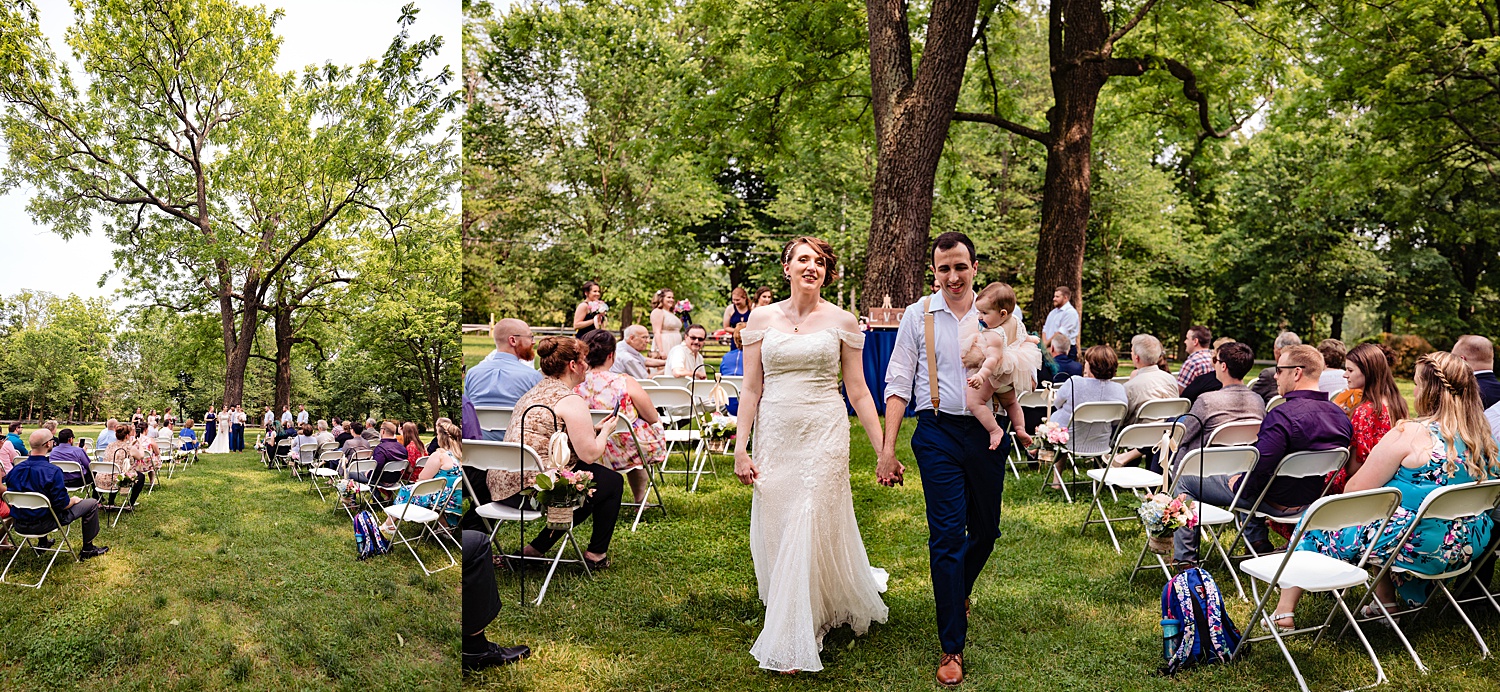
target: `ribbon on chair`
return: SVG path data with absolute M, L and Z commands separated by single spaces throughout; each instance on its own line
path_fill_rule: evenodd
M 554 468 L 566 467 L 571 456 L 571 449 L 566 431 L 559 430 L 551 435 L 548 442 L 548 454 Z
M 715 406 L 715 411 L 727 411 L 729 398 L 726 391 L 722 387 L 722 373 L 715 373 L 714 385 L 709 394 L 709 398 Z

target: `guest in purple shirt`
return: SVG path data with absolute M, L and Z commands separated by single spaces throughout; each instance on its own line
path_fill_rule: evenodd
M 56 439 L 57 445 L 49 454 L 49 460 L 55 461 L 60 460 L 77 462 L 81 464 L 84 474 L 90 473 L 90 461 L 84 450 L 73 444 L 74 433 L 69 427 L 57 432 Z M 65 484 L 69 487 L 81 487 L 82 474 L 76 473 L 64 473 Z
M 391 421 L 385 421 L 380 428 L 380 441 L 373 449 L 371 459 L 376 462 L 374 470 L 368 477 L 363 474 L 351 474 L 350 477 L 358 482 L 374 484 L 399 480 L 398 472 L 390 472 L 387 478 L 385 468 L 388 462 L 404 462 L 408 460 L 407 450 L 397 438 L 398 430 L 395 423 Z
M 1244 483 L 1237 506 L 1248 509 L 1270 483 L 1260 510 L 1277 517 L 1294 515 L 1321 497 L 1326 481 L 1321 477 L 1273 480 L 1277 467 L 1286 456 L 1294 452 L 1327 450 L 1350 445 L 1353 433 L 1350 418 L 1317 387 L 1323 367 L 1322 355 L 1312 346 L 1296 345 L 1284 349 L 1278 357 L 1274 379 L 1285 402 L 1265 415 L 1255 446 L 1261 455 L 1256 466 L 1250 473 L 1227 478 L 1222 476 L 1205 478 L 1200 486 L 1196 478 L 1179 484 L 1178 490 L 1200 500 L 1222 507 L 1229 507 L 1241 483 Z M 1253 518 L 1246 522 L 1244 537 L 1250 548 L 1259 554 L 1273 551 L 1264 519 Z M 1175 535 L 1174 558 L 1180 562 L 1197 562 L 1197 537 L 1195 529 L 1179 529 Z

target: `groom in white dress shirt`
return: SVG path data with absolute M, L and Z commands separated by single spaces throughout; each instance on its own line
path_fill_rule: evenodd
M 903 315 L 886 375 L 886 418 L 884 444 L 878 455 L 877 476 L 883 485 L 900 482 L 904 468 L 897 459 L 895 448 L 907 403 L 914 401 L 918 423 L 910 442 L 921 476 L 929 528 L 930 561 L 941 650 L 936 676 L 939 683 L 950 686 L 963 682 L 963 653 L 967 632 L 969 595 L 998 538 L 1000 509 L 1009 439 L 991 451 L 987 432 L 965 405 L 966 370 L 960 357 L 960 324 L 978 322 L 973 286 L 976 270 L 973 242 L 963 233 L 947 232 L 935 239 L 931 256 L 940 291 L 908 307 Z M 927 348 L 928 332 L 933 333 L 933 350 Z M 930 369 L 937 370 L 936 387 L 930 378 Z M 1005 422 L 1003 409 L 996 415 Z

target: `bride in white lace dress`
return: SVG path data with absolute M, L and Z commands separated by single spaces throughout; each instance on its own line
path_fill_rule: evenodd
M 738 411 L 735 472 L 742 482 L 754 485 L 749 538 L 760 597 L 766 607 L 764 627 L 750 651 L 762 668 L 784 672 L 819 671 L 823 637 L 830 629 L 847 624 L 863 635 L 872 621 L 884 623 L 889 613 L 879 594 L 885 590 L 886 572 L 870 566 L 853 511 L 849 471 L 849 423 L 839 387 L 840 374 L 860 422 L 875 449 L 880 449 L 883 435 L 875 405 L 864 381 L 862 355 L 864 337 L 854 316 L 819 298 L 820 289 L 835 278 L 836 257 L 826 242 L 801 237 L 786 245 L 782 259 L 793 290 L 788 300 L 755 309 L 743 333 L 745 373 Z M 752 429 L 754 433 L 754 458 L 746 450 Z

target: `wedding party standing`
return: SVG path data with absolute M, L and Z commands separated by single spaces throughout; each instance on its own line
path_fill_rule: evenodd
M 581 338 L 587 333 L 604 325 L 606 305 L 602 300 L 602 291 L 598 283 L 591 281 L 587 281 L 580 287 L 583 299 L 575 308 L 572 324 L 576 331 L 576 337 Z
M 879 418 L 863 374 L 863 336 L 855 316 L 820 298 L 821 289 L 837 278 L 836 257 L 827 242 L 803 236 L 785 245 L 781 260 L 792 289 L 790 299 L 753 311 L 742 333 L 745 373 L 739 400 L 734 473 L 743 483 L 754 486 L 751 510 L 750 543 L 759 596 L 766 608 L 764 626 L 750 651 L 762 668 L 788 673 L 822 670 L 820 653 L 825 633 L 848 623 L 857 635 L 865 633 L 872 622 L 885 622 L 889 613 L 879 594 L 885 590 L 886 572 L 870 566 L 855 517 L 849 473 L 849 424 L 839 386 L 840 375 L 849 400 L 874 449 L 883 448 Z M 752 432 L 756 435 L 753 458 L 748 443 Z
M 675 296 L 672 290 L 663 288 L 657 291 L 653 296 L 650 317 L 652 336 L 652 357 L 665 360 L 674 348 L 683 342 L 682 321 L 674 312 Z
M 915 397 L 918 424 L 911 438 L 912 451 L 920 470 L 928 522 L 930 563 L 941 651 L 936 676 L 941 685 L 957 685 L 963 680 L 970 593 L 999 536 L 1000 506 L 1009 441 L 1005 439 L 994 449 L 989 449 L 989 435 L 965 406 L 966 372 L 961 356 L 960 331 L 976 329 L 978 319 L 973 284 L 977 268 L 973 242 L 963 233 L 947 232 L 937 237 L 932 249 L 933 271 L 941 290 L 908 307 L 902 317 L 886 375 L 886 419 L 883 443 L 878 448 L 877 479 L 886 486 L 901 482 L 904 467 L 896 458 L 896 444 L 906 406 Z

